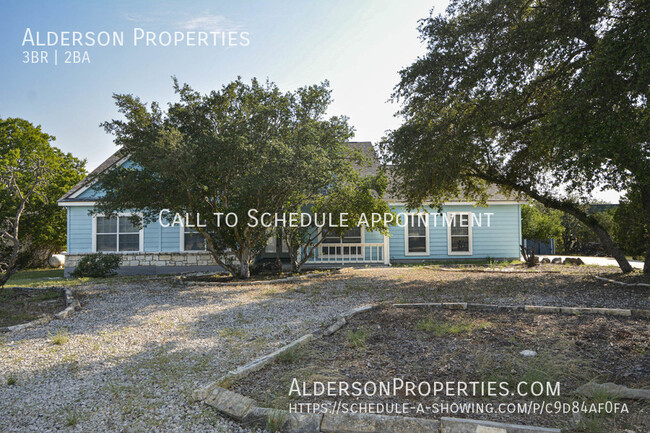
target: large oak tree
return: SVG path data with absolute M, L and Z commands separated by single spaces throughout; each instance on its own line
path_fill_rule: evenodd
M 648 142 L 650 119 L 647 105 L 650 80 L 650 5 L 647 1 L 627 0 L 453 0 L 445 14 L 421 20 L 419 29 L 428 49 L 426 54 L 402 71 L 394 97 L 403 102 L 404 125 L 389 133 L 383 144 L 388 161 L 395 165 L 396 184 L 413 205 L 429 199 L 437 203 L 461 194 L 485 200 L 487 184 L 497 184 L 502 190 L 523 193 L 549 207 L 567 212 L 589 227 L 598 237 L 605 250 L 615 257 L 624 273 L 632 268 L 605 228 L 580 205 L 588 202 L 594 189 L 600 186 L 622 191 L 634 184 L 641 194 L 646 221 L 650 221 L 650 149 Z M 645 271 L 650 273 L 650 245 L 648 241 Z

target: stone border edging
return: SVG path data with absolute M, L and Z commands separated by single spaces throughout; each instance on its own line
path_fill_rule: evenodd
M 421 307 L 438 308 L 456 310 L 466 310 L 470 309 L 479 310 L 505 310 L 557 314 L 569 314 L 573 315 L 588 314 L 597 314 L 615 316 L 650 318 L 650 310 L 636 309 L 627 309 L 588 307 L 569 307 L 547 306 L 523 305 L 525 306 L 488 304 L 457 302 L 445 302 L 443 303 L 410 303 L 392 304 L 392 307 L 399 308 Z
M 193 399 L 196 401 L 205 401 L 220 384 L 235 380 L 240 379 L 274 361 L 279 357 L 318 337 L 331 335 L 345 325 L 347 319 L 357 314 L 371 309 L 376 307 L 376 305 L 365 305 L 367 306 L 358 307 L 338 316 L 334 324 L 323 330 L 316 330 L 308 334 L 304 335 L 269 354 L 263 356 L 253 360 L 246 364 L 228 372 L 215 381 L 200 389 L 193 392 Z
M 65 287 L 65 295 L 66 303 L 67 307 L 60 312 L 53 315 L 58 319 L 64 319 L 70 316 L 74 310 L 80 310 L 81 307 L 79 301 L 73 296 L 72 291 Z
M 323 330 L 310 333 L 299 338 L 269 354 L 256 359 L 223 375 L 216 381 L 201 389 L 193 391 L 193 400 L 212 406 L 219 412 L 248 426 L 264 428 L 291 433 L 383 433 L 387 432 L 418 433 L 425 431 L 444 433 L 475 433 L 487 429 L 492 433 L 560 433 L 559 429 L 517 425 L 494 422 L 452 418 L 430 419 L 372 414 L 346 413 L 297 413 L 279 409 L 260 407 L 255 400 L 224 388 L 220 384 L 241 378 L 262 368 L 284 354 L 316 338 L 332 335 L 343 327 L 352 316 L 375 308 L 379 305 L 375 304 L 355 308 L 337 316 L 336 321 Z M 424 306 L 439 305 L 451 309 L 466 309 L 470 305 L 481 307 L 503 307 L 489 304 L 443 303 L 439 304 L 393 304 L 393 307 L 403 305 Z M 510 308 L 523 309 L 523 307 L 504 307 Z
M 560 429 L 509 424 L 496 422 L 454 418 L 446 417 L 441 417 L 441 433 L 472 433 L 476 432 L 497 433 L 561 433 Z
M 619 285 L 631 287 L 650 287 L 650 284 L 646 283 L 628 283 L 611 279 L 603 277 L 597 276 L 595 276 L 596 279 L 607 282 L 612 283 Z
M 265 280 L 224 282 L 223 283 L 206 281 L 191 281 L 185 280 L 184 283 L 199 284 L 207 284 L 219 286 L 245 286 L 260 285 L 291 282 L 298 281 L 316 277 L 328 276 L 342 273 L 342 269 L 334 269 L 333 271 L 327 272 L 315 273 L 270 280 Z
M 54 314 L 54 318 L 58 319 L 64 319 L 70 316 L 72 312 L 81 308 L 79 301 L 74 297 L 71 291 L 67 288 L 63 288 L 65 299 L 66 309 Z M 34 327 L 38 325 L 50 323 L 49 322 L 54 319 L 51 317 L 43 317 L 32 321 L 21 324 L 5 327 L 0 327 L 0 332 L 13 332 Z M 52 289 L 51 287 L 41 288 L 25 288 L 15 287 L 19 289 L 40 290 Z M 15 289 L 13 286 L 8 289 Z

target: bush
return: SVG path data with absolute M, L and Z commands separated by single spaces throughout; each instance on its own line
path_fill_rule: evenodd
M 97 253 L 93 254 L 87 255 L 80 260 L 77 266 L 71 275 L 74 277 L 105 277 L 114 276 L 121 263 L 121 256 L 116 254 L 108 254 Z

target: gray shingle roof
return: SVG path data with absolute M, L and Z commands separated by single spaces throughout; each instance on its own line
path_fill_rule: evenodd
M 98 167 L 89 174 L 89 176 L 80 182 L 58 200 L 59 202 L 74 201 L 84 201 L 80 199 L 71 198 L 75 193 L 86 186 L 89 186 L 89 181 L 93 176 L 103 172 L 113 166 L 123 158 L 122 152 L 118 150 Z M 361 141 L 359 142 L 347 142 L 351 147 L 360 151 L 369 159 L 369 163 L 359 168 L 362 175 L 372 175 L 378 172 L 381 165 L 376 151 L 373 145 L 370 141 Z M 488 189 L 489 201 L 517 201 L 521 199 L 507 196 L 500 192 L 496 186 L 490 186 Z M 383 198 L 390 203 L 399 203 L 403 201 L 400 197 L 387 193 Z M 450 202 L 462 202 L 468 200 L 461 198 L 450 200 Z M 391 170 L 389 166 L 387 172 L 390 179 Z M 87 199 L 89 202 L 93 199 Z
M 94 176 L 99 174 L 107 170 L 113 166 L 123 158 L 121 150 L 118 150 L 106 160 L 96 168 L 85 178 L 73 187 L 60 198 L 57 202 L 76 201 L 91 201 L 94 199 L 82 199 L 72 198 L 73 195 L 86 186 L 90 186 L 92 182 L 91 180 Z

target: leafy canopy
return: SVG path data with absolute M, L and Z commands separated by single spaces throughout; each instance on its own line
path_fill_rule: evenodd
M 5 272 L 12 270 L 16 265 L 14 253 L 17 249 L 25 248 L 27 240 L 32 246 L 48 248 L 54 250 L 64 248 L 66 232 L 65 210 L 57 206 L 57 199 L 83 178 L 85 162 L 63 152 L 50 144 L 55 138 L 43 132 L 39 126 L 35 126 L 26 120 L 18 118 L 0 119 L 0 245 L 2 252 L 0 256 L 0 271 Z
M 106 194 L 100 199 L 99 210 L 106 212 L 133 210 L 142 212 L 146 221 L 156 221 L 159 210 L 167 208 L 179 212 L 201 213 L 208 226 L 200 230 L 216 260 L 234 273 L 247 276 L 249 263 L 265 247 L 270 231 L 261 226 L 249 227 L 248 210 L 276 213 L 301 206 L 305 201 L 338 183 L 347 181 L 355 173 L 354 166 L 363 158 L 350 150 L 346 142 L 353 134 L 346 117 L 326 117 L 326 111 L 331 101 L 331 93 L 326 82 L 284 93 L 272 82 L 261 83 L 254 78 L 249 85 L 238 79 L 205 96 L 174 79 L 174 88 L 180 100 L 163 111 L 156 102 L 148 106 L 132 95 L 115 95 L 116 104 L 126 120 L 114 120 L 103 124 L 106 130 L 115 135 L 115 142 L 131 162 L 106 173 L 99 179 Z M 214 213 L 235 213 L 240 223 L 235 227 L 218 226 Z M 240 263 L 241 269 L 237 271 L 231 259 L 234 255 Z
M 521 209 L 522 225 L 522 237 L 525 239 L 541 240 L 561 238 L 565 230 L 562 221 L 563 213 L 556 210 L 545 208 L 536 203 L 530 204 L 522 205 Z
M 650 78 L 650 2 L 635 0 L 453 0 L 444 15 L 421 20 L 419 30 L 427 45 L 427 53 L 404 70 L 393 97 L 403 102 L 404 125 L 389 133 L 383 143 L 385 158 L 395 165 L 395 184 L 413 206 L 429 199 L 436 204 L 460 195 L 485 201 L 489 184 L 496 184 L 503 190 L 524 193 L 548 206 L 571 213 L 591 228 L 627 272 L 631 269 L 601 225 L 577 207 L 571 197 L 579 197 L 585 203 L 597 185 L 623 190 L 636 182 L 650 195 L 650 149 L 647 132 L 650 128 L 650 118 L 647 106 Z

